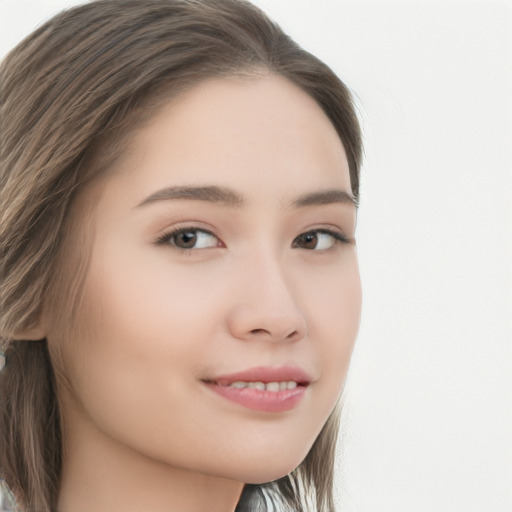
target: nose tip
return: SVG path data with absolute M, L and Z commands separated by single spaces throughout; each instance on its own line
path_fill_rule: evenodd
M 257 340 L 269 342 L 295 342 L 307 336 L 307 323 L 304 308 L 305 297 L 301 294 L 301 276 L 283 261 L 272 245 L 267 243 L 259 243 L 245 257 L 240 258 L 231 276 L 231 306 L 228 312 L 228 329 L 233 337 L 243 340 Z
M 307 331 L 307 325 L 305 317 L 297 302 L 297 298 L 286 284 L 282 278 L 276 279 L 274 275 L 271 285 L 267 286 L 253 276 L 252 286 L 244 286 L 241 299 L 236 301 L 230 313 L 228 321 L 231 334 L 238 339 L 249 340 L 257 340 L 277 342 L 294 342 L 303 338 Z

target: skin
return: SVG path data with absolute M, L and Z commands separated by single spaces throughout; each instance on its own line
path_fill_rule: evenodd
M 47 337 L 53 354 L 59 353 L 59 390 L 64 422 L 65 445 L 62 483 L 58 507 L 59 512 L 110 511 L 233 512 L 245 482 L 260 483 L 281 477 L 297 467 L 305 457 L 340 396 L 359 324 L 361 292 L 354 235 L 357 208 L 348 200 L 298 206 L 293 203 L 306 194 L 333 189 L 351 193 L 346 154 L 334 128 L 313 99 L 282 77 L 268 75 L 257 78 L 212 79 L 178 96 L 137 133 L 125 158 L 120 160 L 112 176 L 88 190 L 81 200 L 91 208 L 93 237 L 90 260 L 77 321 L 65 333 L 47 318 Z M 245 408 L 213 393 L 202 380 L 256 366 L 280 366 L 286 364 L 301 367 L 314 379 L 296 408 L 282 413 L 260 412 Z M 244 205 L 198 199 L 145 200 L 159 190 L 178 186 L 215 186 L 228 188 L 244 198 Z M 182 227 L 206 230 L 211 234 L 196 231 L 198 243 L 193 249 L 180 249 L 176 237 L 157 243 L 164 234 Z M 339 243 L 330 235 L 320 233 L 317 246 L 304 244 L 300 234 L 326 228 L 349 238 Z

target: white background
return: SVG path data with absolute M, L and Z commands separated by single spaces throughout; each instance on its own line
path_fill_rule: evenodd
M 358 238 L 364 293 L 362 326 L 348 381 L 338 483 L 339 512 L 512 512 L 512 2 L 508 0 L 453 1 L 401 0 L 257 0 L 301 45 L 327 62 L 356 93 L 366 144 Z M 75 1 L 1 0 L 0 55 L 50 15 Z

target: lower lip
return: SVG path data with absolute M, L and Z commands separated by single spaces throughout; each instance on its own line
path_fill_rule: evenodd
M 211 390 L 223 397 L 247 408 L 258 411 L 274 413 L 284 412 L 291 410 L 297 406 L 303 398 L 307 388 L 306 386 L 299 386 L 290 390 L 284 390 L 275 392 L 263 390 L 258 390 L 254 388 L 236 388 L 227 386 L 223 386 L 213 383 L 205 383 Z

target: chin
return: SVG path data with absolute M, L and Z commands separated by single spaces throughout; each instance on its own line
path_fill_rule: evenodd
M 279 454 L 276 456 L 269 456 L 263 460 L 247 459 L 248 463 L 245 468 L 241 463 L 236 470 L 228 478 L 241 481 L 247 484 L 263 484 L 277 480 L 287 475 L 297 468 L 305 458 L 303 457 L 295 457 L 297 458 L 284 457 Z

